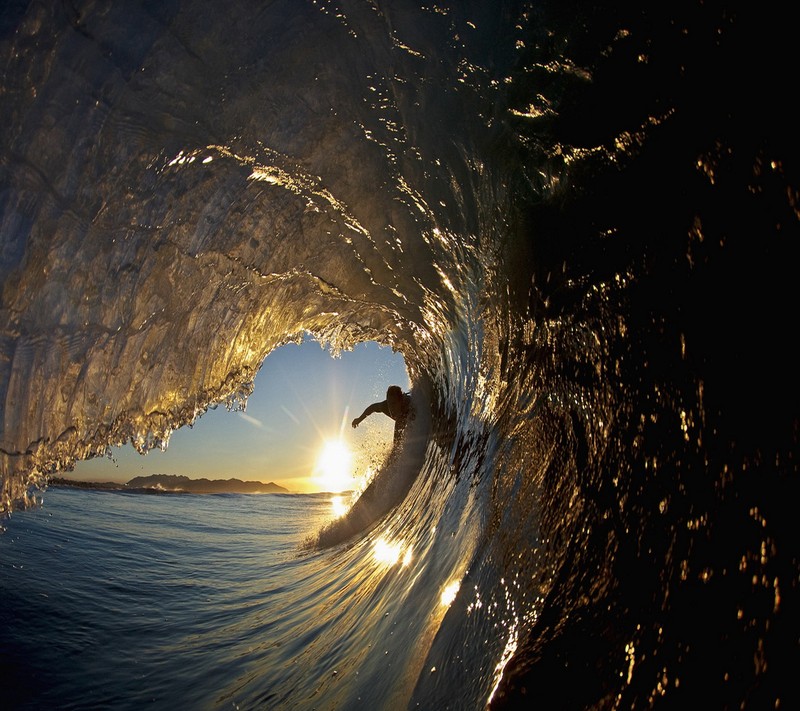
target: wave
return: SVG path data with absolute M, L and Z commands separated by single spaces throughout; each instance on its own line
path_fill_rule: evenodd
M 429 382 L 431 425 L 414 479 L 371 522 L 428 548 L 445 570 L 460 571 L 460 590 L 419 655 L 425 662 L 404 701 L 427 707 L 513 705 L 533 696 L 571 707 L 641 707 L 711 695 L 724 706 L 795 699 L 788 671 L 796 666 L 797 552 L 783 503 L 797 496 L 798 391 L 783 305 L 792 304 L 800 209 L 787 90 L 769 91 L 793 44 L 778 17 L 717 2 L 644 9 L 598 3 L 268 3 L 233 2 L 222 19 L 199 1 L 81 6 L 12 5 L 2 11 L 2 139 L 0 366 L 2 512 L 26 505 L 53 473 L 127 442 L 143 452 L 168 445 L 170 433 L 217 403 L 242 404 L 264 359 L 277 347 L 311 333 L 335 353 L 370 339 L 401 351 L 415 389 Z M 745 76 L 758 78 L 745 102 L 740 84 Z
M 400 503 L 408 494 L 411 487 L 420 474 L 425 463 L 430 429 L 430 396 L 425 385 L 419 382 L 412 394 L 411 404 L 413 415 L 399 442 L 395 444 L 386 460 L 362 491 L 351 493 L 352 501 L 341 515 L 326 523 L 306 545 L 310 548 L 325 548 L 344 542 L 356 535 L 362 535 Z

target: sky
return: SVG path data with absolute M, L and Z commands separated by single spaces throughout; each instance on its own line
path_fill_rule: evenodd
M 244 412 L 231 412 L 221 405 L 198 418 L 192 427 L 186 426 L 172 433 L 166 451 L 155 449 L 142 456 L 129 444 L 112 450 L 112 458 L 101 457 L 78 463 L 66 477 L 73 480 L 126 482 L 134 477 L 155 474 L 172 474 L 198 478 L 275 482 L 292 492 L 339 491 L 358 488 L 369 467 L 379 465 L 391 445 L 394 421 L 379 413 L 368 418 L 355 430 L 350 423 L 368 404 L 385 399 L 386 388 L 393 383 L 408 391 L 410 385 L 403 356 L 373 342 L 364 343 L 336 358 L 310 338 L 301 344 L 289 344 L 276 349 L 265 359 L 255 379 L 255 387 Z M 332 439 L 340 444 L 325 447 Z

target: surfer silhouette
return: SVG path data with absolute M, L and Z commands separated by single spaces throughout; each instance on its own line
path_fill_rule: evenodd
M 409 393 L 404 393 L 398 385 L 392 385 L 387 389 L 385 401 L 373 403 L 365 408 L 361 415 L 352 421 L 352 427 L 356 428 L 365 418 L 375 413 L 382 413 L 395 420 L 394 435 L 394 443 L 398 442 L 408 421 L 413 415 L 411 405 L 411 397 Z

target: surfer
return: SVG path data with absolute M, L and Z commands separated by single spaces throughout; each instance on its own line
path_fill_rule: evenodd
M 369 415 L 380 412 L 395 420 L 394 435 L 394 443 L 398 442 L 409 419 L 413 417 L 411 405 L 411 395 L 403 392 L 399 386 L 393 385 L 387 389 L 385 400 L 371 404 L 363 411 L 361 415 L 352 421 L 352 427 L 356 428 Z

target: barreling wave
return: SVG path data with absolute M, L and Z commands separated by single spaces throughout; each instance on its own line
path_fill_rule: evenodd
M 486 3 L 234 2 L 219 16 L 207 2 L 11 4 L 0 26 L 2 139 L 0 366 L 2 512 L 24 505 L 46 476 L 128 441 L 142 452 L 167 445 L 171 433 L 217 403 L 244 404 L 261 363 L 277 347 L 311 333 L 335 353 L 371 339 L 402 352 L 413 384 L 430 390 L 430 428 L 419 473 L 380 525 L 411 540 L 457 580 L 449 610 L 426 637 L 416 677 L 396 682 L 400 699 L 432 709 L 556 698 L 561 706 L 628 708 L 673 703 L 710 691 L 724 705 L 792 697 L 783 672 L 797 656 L 786 618 L 796 619 L 797 562 L 782 514 L 771 505 L 796 488 L 797 401 L 770 403 L 791 363 L 785 351 L 773 352 L 769 367 L 752 337 L 737 349 L 741 365 L 757 375 L 763 389 L 728 376 L 725 342 L 754 297 L 766 324 L 790 287 L 799 205 L 781 121 L 765 120 L 756 100 L 732 119 L 734 99 L 720 65 L 768 73 L 782 42 L 749 44 L 760 25 L 715 2 L 631 12 L 598 4 Z M 752 297 L 730 294 L 767 258 L 772 278 Z M 707 621 L 703 630 L 689 622 L 689 609 Z M 768 234 L 769 253 L 751 236 Z
M 485 125 L 467 126 L 467 147 L 444 140 L 453 127 L 452 66 L 438 67 L 429 44 L 440 39 L 420 33 L 417 53 L 399 42 L 391 15 L 363 8 L 343 21 L 324 9 L 304 6 L 293 10 L 294 22 L 284 23 L 285 6 L 262 10 L 254 18 L 245 7 L 233 9 L 234 26 L 193 17 L 197 7 L 174 3 L 155 11 L 144 5 L 129 19 L 138 29 L 136 41 L 118 38 L 115 13 L 38 8 L 17 18 L 19 26 L 4 46 L 15 72 L 6 71 L 5 116 L 17 128 L 5 138 L 4 260 L 4 424 L 1 437 L 5 508 L 15 505 L 30 473 L 52 471 L 127 440 L 142 451 L 167 444 L 169 433 L 220 400 L 245 401 L 257 369 L 270 350 L 310 332 L 337 352 L 369 338 L 402 350 L 413 373 L 438 371 L 445 339 L 479 316 L 460 294 L 482 291 L 494 258 L 483 222 L 505 208 L 498 181 L 469 144 L 497 133 Z M 427 156 L 422 142 L 442 148 Z M 476 202 L 483 194 L 493 202 L 486 208 Z M 280 47 L 273 46 L 280 26 Z

